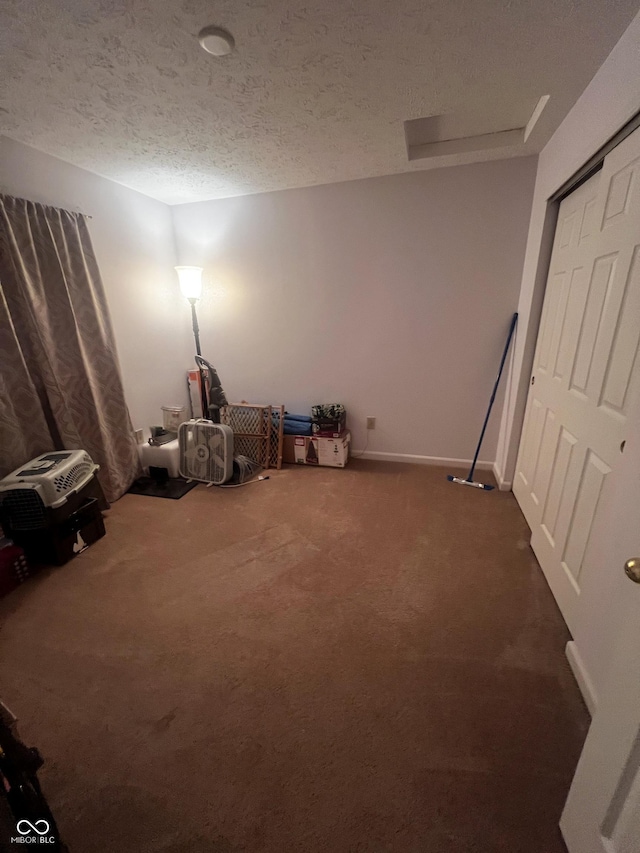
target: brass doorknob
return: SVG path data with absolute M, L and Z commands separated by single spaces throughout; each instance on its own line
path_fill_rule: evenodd
M 635 583 L 640 583 L 640 558 L 631 558 L 626 561 L 624 566 L 626 575 Z

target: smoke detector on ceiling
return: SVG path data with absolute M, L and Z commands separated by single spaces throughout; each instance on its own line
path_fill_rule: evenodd
M 235 45 L 233 37 L 229 32 L 219 27 L 213 26 L 203 28 L 198 35 L 198 39 L 201 46 L 205 51 L 215 56 L 219 57 L 227 55 L 231 53 Z

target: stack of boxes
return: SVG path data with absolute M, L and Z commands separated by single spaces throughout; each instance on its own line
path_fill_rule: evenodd
M 312 417 L 307 419 L 311 426 L 311 435 L 284 435 L 283 462 L 342 468 L 347 464 L 351 437 L 346 427 L 346 412 L 342 404 L 320 404 L 312 407 Z

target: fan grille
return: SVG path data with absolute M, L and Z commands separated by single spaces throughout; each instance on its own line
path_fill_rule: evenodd
M 233 463 L 233 435 L 229 427 L 208 422 L 187 422 L 179 427 L 180 472 L 185 478 L 222 485 L 231 476 Z

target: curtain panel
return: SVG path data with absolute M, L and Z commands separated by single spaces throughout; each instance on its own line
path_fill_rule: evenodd
M 105 295 L 84 215 L 0 194 L 0 477 L 42 452 L 54 449 L 85 449 L 100 466 L 99 477 L 108 500 L 120 498 L 140 471 L 134 433 L 125 401 Z

